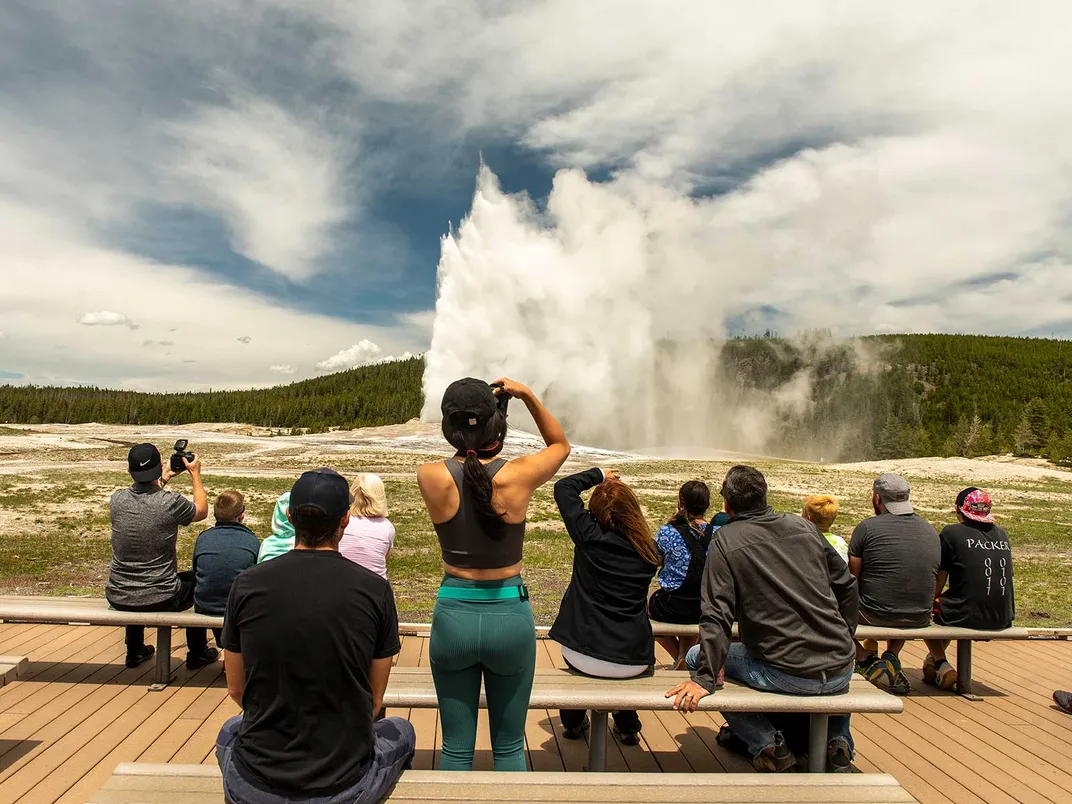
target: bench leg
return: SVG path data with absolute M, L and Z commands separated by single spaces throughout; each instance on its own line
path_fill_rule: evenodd
M 810 718 L 809 750 L 808 773 L 824 773 L 826 766 L 828 739 L 829 714 L 811 713 Z
M 972 693 L 972 640 L 965 639 L 957 641 L 957 669 L 958 679 L 957 690 L 961 695 L 969 700 L 977 701 L 982 699 Z
M 172 630 L 170 626 L 157 628 L 155 683 L 150 686 L 150 691 L 161 691 L 168 686 L 171 680 L 171 644 Z
M 591 713 L 591 721 L 588 768 L 588 772 L 605 772 L 606 768 L 607 738 L 608 726 L 608 713 L 604 711 L 593 711 Z

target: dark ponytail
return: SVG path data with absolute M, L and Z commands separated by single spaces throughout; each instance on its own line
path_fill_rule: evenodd
M 679 491 L 679 508 L 667 523 L 674 527 L 683 526 L 687 527 L 689 523 L 689 516 L 700 517 L 707 513 L 710 505 L 710 488 L 705 482 L 698 480 L 690 480 L 683 484 Z
M 493 486 L 492 479 L 481 459 L 497 455 L 502 448 L 502 442 L 506 432 L 505 414 L 498 413 L 482 425 L 469 425 L 467 416 L 451 419 L 443 418 L 443 436 L 458 450 L 457 455 L 464 458 L 464 488 L 482 529 L 494 539 L 503 538 L 504 513 L 496 508 L 493 502 Z

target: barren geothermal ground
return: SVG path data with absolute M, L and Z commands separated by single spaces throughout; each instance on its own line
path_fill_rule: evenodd
M 0 427 L 0 594 L 102 595 L 110 555 L 108 499 L 113 490 L 129 483 L 124 459 L 130 444 L 150 440 L 167 456 L 175 439 L 184 436 L 202 457 L 209 498 L 229 487 L 246 494 L 249 526 L 262 538 L 268 534 L 274 501 L 304 469 L 328 465 L 349 476 L 363 470 L 383 475 L 398 542 L 387 563 L 403 621 L 427 621 L 441 573 L 436 539 L 421 505 L 414 474 L 419 463 L 444 457 L 448 452 L 436 426 L 416 424 L 306 436 L 275 436 L 263 428 L 216 424 L 136 428 L 90 424 Z M 952 520 L 953 497 L 965 485 L 978 485 L 992 493 L 996 514 L 1013 539 L 1018 622 L 1023 625 L 1072 625 L 1072 475 L 1043 462 L 996 457 L 984 459 L 914 459 L 861 464 L 827 465 L 762 458 L 750 460 L 765 472 L 771 487 L 771 502 L 778 510 L 797 511 L 806 493 L 832 493 L 841 500 L 842 512 L 833 530 L 847 537 L 858 521 L 869 514 L 870 483 L 880 471 L 899 471 L 911 481 L 917 510 L 939 528 Z M 679 483 L 692 478 L 706 479 L 715 489 L 736 456 L 721 453 L 703 460 L 631 455 L 577 447 L 566 471 L 597 465 L 620 467 L 624 479 L 635 486 L 653 524 L 664 520 L 673 511 Z M 550 623 L 569 578 L 572 548 L 546 486 L 534 498 L 525 551 L 525 573 L 539 621 Z M 193 542 L 211 521 L 180 530 L 180 566 L 189 566 Z M 514 432 L 508 439 L 507 458 L 538 442 L 530 435 Z M 180 476 L 170 487 L 188 495 L 189 479 Z

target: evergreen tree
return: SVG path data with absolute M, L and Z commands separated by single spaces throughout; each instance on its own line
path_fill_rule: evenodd
M 950 437 L 945 443 L 944 454 L 948 456 L 975 457 L 990 454 L 993 449 L 993 438 L 989 424 L 983 422 L 979 414 L 975 412 L 970 419 L 961 420 Z
M 1036 397 L 1026 405 L 1016 430 L 1015 445 L 1017 454 L 1024 456 L 1036 456 L 1042 453 L 1049 440 L 1051 430 L 1044 402 L 1041 398 Z

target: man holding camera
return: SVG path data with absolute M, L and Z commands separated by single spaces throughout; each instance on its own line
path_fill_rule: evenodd
M 159 450 L 154 445 L 146 443 L 133 446 L 128 455 L 128 469 L 134 484 L 113 493 L 110 502 L 112 560 L 104 594 L 114 609 L 129 611 L 183 611 L 193 605 L 194 579 L 192 572 L 178 572 L 176 550 L 178 527 L 204 520 L 208 513 L 207 497 L 202 483 L 200 459 L 191 453 L 176 453 L 176 466 L 163 467 Z M 199 669 L 217 660 L 218 650 L 207 647 L 206 628 L 187 628 L 186 632 L 188 653 L 186 662 L 188 669 Z M 154 647 L 144 645 L 144 626 L 126 626 L 126 667 L 134 668 L 149 660 L 155 653 Z M 165 489 L 167 482 L 184 469 L 189 471 L 193 489 L 193 501 Z M 182 467 L 176 471 L 177 461 L 182 460 Z

